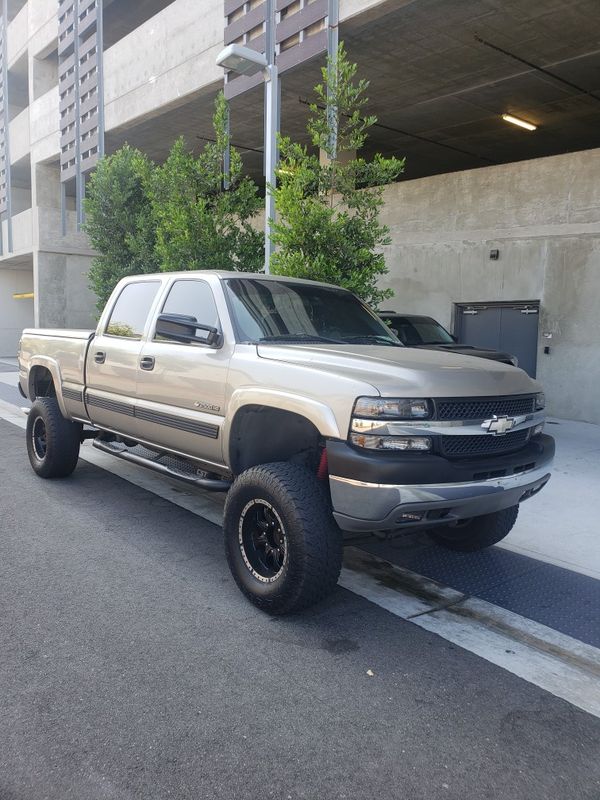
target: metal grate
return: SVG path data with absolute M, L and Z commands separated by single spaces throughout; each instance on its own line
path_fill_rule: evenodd
M 479 420 L 490 418 L 495 415 L 500 416 L 512 416 L 532 413 L 535 409 L 535 395 L 498 398 L 476 398 L 435 400 L 438 420 L 462 420 L 466 419 Z
M 450 457 L 467 457 L 505 453 L 517 450 L 525 445 L 529 439 L 531 429 L 513 432 L 502 436 L 492 435 L 458 436 L 441 436 L 441 450 L 443 455 Z

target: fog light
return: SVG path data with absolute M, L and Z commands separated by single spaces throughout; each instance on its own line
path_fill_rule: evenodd
M 351 442 L 356 445 L 368 449 L 403 451 L 418 451 L 422 452 L 431 450 L 431 438 L 416 436 L 415 437 L 405 436 L 400 437 L 394 436 L 386 436 L 368 435 L 356 433 L 351 433 Z
M 544 428 L 544 423 L 541 423 L 534 427 L 532 432 L 532 436 L 536 436 L 542 433 Z

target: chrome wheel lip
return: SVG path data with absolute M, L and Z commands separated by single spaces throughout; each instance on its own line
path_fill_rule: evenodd
M 47 431 L 45 422 L 41 416 L 37 416 L 32 424 L 31 433 L 32 448 L 35 458 L 40 462 L 44 460 L 47 454 Z
M 260 582 L 266 584 L 271 584 L 278 580 L 286 568 L 288 561 L 289 553 L 288 542 L 283 523 L 279 514 L 272 504 L 261 498 L 252 498 L 244 507 L 240 515 L 238 527 L 238 543 L 243 560 L 250 573 Z M 245 547 L 244 538 L 245 531 L 244 526 L 247 520 L 248 512 L 257 506 L 263 506 L 273 515 L 277 523 L 279 532 L 283 538 L 283 560 L 279 569 L 272 575 L 265 575 L 260 573 L 251 562 Z

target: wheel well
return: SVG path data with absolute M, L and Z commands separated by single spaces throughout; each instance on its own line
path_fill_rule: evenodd
M 300 464 L 316 472 L 319 461 L 322 438 L 314 424 L 304 417 L 292 412 L 266 406 L 252 405 L 244 407 L 237 412 L 233 420 L 229 444 L 230 468 L 234 475 L 239 474 L 250 467 L 260 464 L 285 461 Z
M 45 367 L 39 366 L 35 366 L 30 370 L 29 381 L 29 396 L 32 400 L 38 397 L 56 397 L 56 389 L 51 372 Z

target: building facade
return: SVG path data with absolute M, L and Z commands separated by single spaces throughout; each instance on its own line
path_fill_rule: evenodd
M 600 294 L 600 92 L 600 16 L 593 0 L 576 0 L 568 5 L 538 0 L 515 0 L 501 5 L 491 0 L 338 0 L 339 36 L 369 82 L 370 111 L 379 117 L 365 155 L 376 151 L 408 157 L 404 179 L 386 189 L 384 219 L 391 231 L 386 282 L 395 292 L 390 308 L 434 316 L 463 337 L 484 336 L 487 345 L 509 341 L 527 352 L 548 391 L 550 411 L 556 415 L 600 423 L 600 405 L 594 396 L 600 385 L 600 322 L 594 306 Z M 14 355 L 23 326 L 89 327 L 94 324 L 94 301 L 86 275 L 93 253 L 81 228 L 86 179 L 99 158 L 129 141 L 160 162 L 179 134 L 197 149 L 210 137 L 212 104 L 225 79 L 215 60 L 224 43 L 237 42 L 264 50 L 266 0 L 2 0 L 0 27 L 0 355 Z M 277 35 L 274 45 L 282 72 L 282 131 L 306 142 L 304 127 L 311 87 L 318 81 L 332 21 L 332 0 L 276 0 Z M 260 78 L 229 86 L 232 139 L 242 154 L 247 171 L 262 182 L 263 102 Z M 534 133 L 509 126 L 501 117 L 507 112 L 538 126 Z

